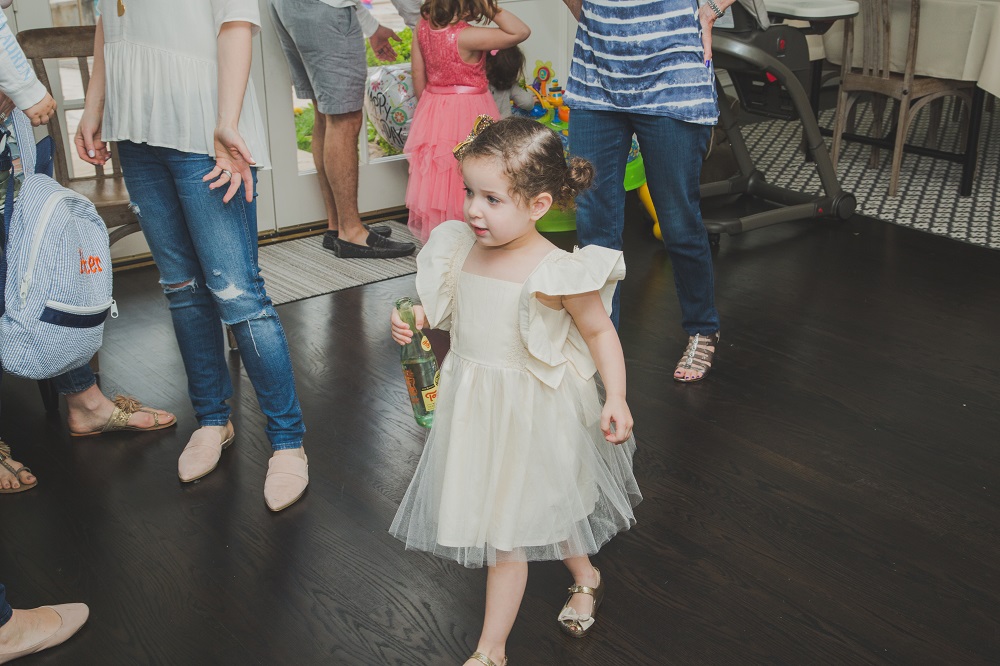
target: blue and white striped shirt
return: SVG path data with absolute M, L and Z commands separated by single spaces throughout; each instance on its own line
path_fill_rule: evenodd
M 570 107 L 607 111 L 620 111 L 672 117 L 683 121 L 706 125 L 716 125 L 718 114 L 713 71 L 705 65 L 696 0 L 583 0 L 566 94 L 566 102 Z

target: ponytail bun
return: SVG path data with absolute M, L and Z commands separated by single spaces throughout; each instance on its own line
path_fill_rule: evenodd
M 562 206 L 572 206 L 574 200 L 578 194 L 591 186 L 595 175 L 594 167 L 588 160 L 578 157 L 570 157 L 567 162 L 567 166 L 564 177 L 557 199 Z

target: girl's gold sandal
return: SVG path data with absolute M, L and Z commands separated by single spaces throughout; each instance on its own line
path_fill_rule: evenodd
M 567 601 L 558 617 L 558 621 L 563 632 L 575 638 L 583 638 L 594 625 L 596 613 L 604 597 L 604 582 L 599 570 L 595 567 L 599 577 L 599 583 L 596 588 L 574 585 L 568 588 L 569 594 Z M 570 606 L 569 602 L 574 594 L 582 594 L 590 594 L 593 598 L 593 608 L 589 614 L 585 615 L 580 613 Z

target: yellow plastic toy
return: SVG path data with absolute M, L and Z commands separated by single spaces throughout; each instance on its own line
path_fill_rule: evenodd
M 653 204 L 647 183 L 643 183 L 638 189 L 638 195 L 647 212 L 650 216 L 654 223 L 653 230 L 653 234 L 658 240 L 662 240 L 662 234 L 655 209 Z

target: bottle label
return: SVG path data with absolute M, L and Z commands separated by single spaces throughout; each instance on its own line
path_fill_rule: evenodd
M 404 378 L 411 403 L 415 406 L 419 404 L 419 394 L 416 383 L 415 373 L 410 369 L 404 367 Z
M 435 374 L 434 383 L 431 387 L 421 389 L 421 395 L 425 411 L 428 412 L 434 412 L 436 405 L 436 400 L 438 392 L 438 386 L 440 374 L 440 370 Z
M 430 351 L 431 349 L 431 345 L 429 341 L 425 336 L 421 340 L 420 344 L 421 348 L 425 351 Z
M 436 364 L 404 364 L 403 373 L 410 401 L 415 410 L 419 410 L 424 413 L 429 413 L 434 411 L 436 403 L 438 382 L 440 373 L 436 368 Z M 433 377 L 430 371 L 435 371 Z

